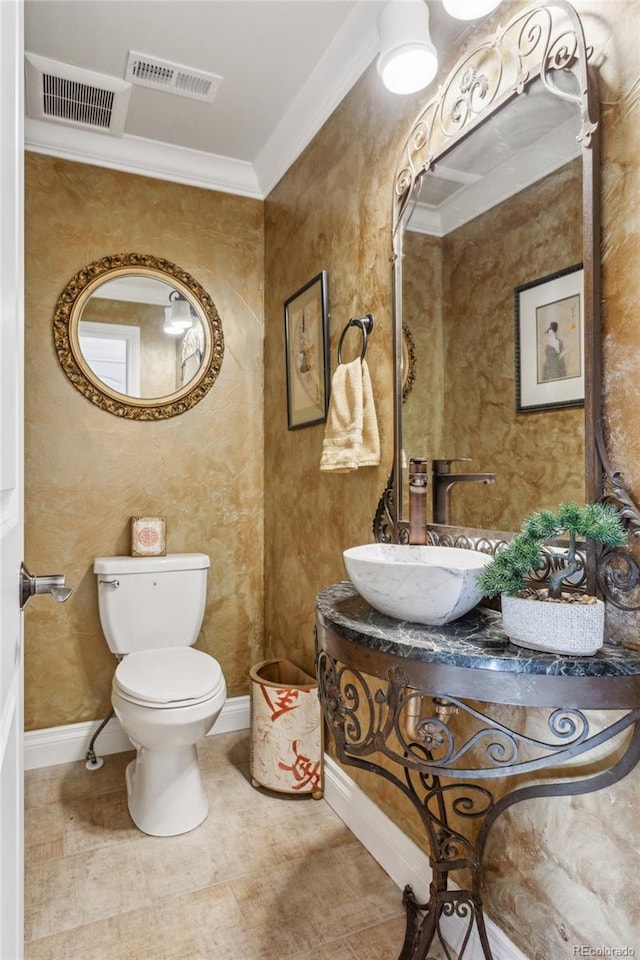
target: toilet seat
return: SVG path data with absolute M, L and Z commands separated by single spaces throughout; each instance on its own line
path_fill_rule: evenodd
M 173 708 L 198 704 L 215 696 L 226 685 L 219 663 L 208 654 L 190 647 L 152 649 L 129 654 L 118 664 L 113 681 L 114 689 L 125 699 L 136 704 L 158 708 Z

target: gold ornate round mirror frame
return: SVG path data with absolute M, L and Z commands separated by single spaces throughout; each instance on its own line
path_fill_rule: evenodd
M 70 382 L 89 400 L 101 409 L 119 417 L 144 421 L 155 421 L 169 418 L 184 413 L 200 402 L 211 388 L 219 375 L 224 353 L 224 340 L 221 320 L 211 296 L 189 273 L 170 261 L 143 254 L 129 253 L 108 256 L 91 263 L 73 276 L 60 295 L 55 309 L 53 325 L 55 347 L 62 367 Z M 86 363 L 79 346 L 78 327 L 84 306 L 91 295 L 102 284 L 115 278 L 134 275 L 155 278 L 171 284 L 190 301 L 198 313 L 205 329 L 205 351 L 201 366 L 195 377 L 179 390 L 160 398 L 134 398 L 110 389 L 97 377 Z

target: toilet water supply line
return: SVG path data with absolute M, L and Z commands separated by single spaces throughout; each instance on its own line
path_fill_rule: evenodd
M 112 707 L 109 713 L 99 726 L 92 736 L 86 756 L 86 761 L 85 765 L 88 770 L 93 771 L 99 769 L 103 766 L 104 760 L 96 755 L 94 748 L 95 742 L 97 738 L 109 721 L 116 713 Z

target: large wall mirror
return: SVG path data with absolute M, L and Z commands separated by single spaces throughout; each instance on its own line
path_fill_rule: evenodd
M 600 345 L 599 322 L 598 113 L 582 24 L 569 2 L 561 1 L 524 9 L 493 36 L 478 36 L 409 130 L 395 175 L 393 230 L 395 378 L 395 445 L 393 473 L 376 515 L 375 530 L 378 539 L 408 540 L 408 468 L 411 457 L 427 458 L 429 479 L 429 539 L 435 543 L 457 543 L 491 549 L 502 533 L 517 530 L 529 512 L 568 501 L 588 502 L 603 496 L 603 469 L 617 485 L 616 501 L 625 491 L 607 464 L 600 432 Z M 402 403 L 407 328 L 413 341 L 413 387 Z M 592 588 L 597 574 L 592 562 L 586 578 Z M 471 474 L 452 484 L 448 478 Z
M 217 378 L 222 361 L 224 346 L 221 320 L 210 296 L 192 276 L 171 262 L 142 254 L 124 254 L 104 258 L 89 265 L 71 279 L 59 298 L 54 317 L 54 341 L 63 370 L 76 388 L 95 405 L 117 416 L 141 420 L 164 419 L 187 411 L 207 393 Z

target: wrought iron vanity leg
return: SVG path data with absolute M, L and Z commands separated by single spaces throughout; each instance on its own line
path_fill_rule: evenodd
M 412 960 L 415 954 L 415 947 L 421 924 L 421 912 L 427 910 L 428 904 L 422 904 L 417 901 L 410 885 L 406 885 L 403 891 L 403 903 L 405 907 L 406 917 L 406 926 L 404 943 L 400 954 L 397 960 Z
M 445 871 L 437 873 L 432 883 L 430 899 L 426 904 L 418 903 L 410 887 L 405 887 L 403 898 L 407 914 L 407 922 L 404 946 L 397 960 L 429 960 L 429 949 L 436 943 L 444 952 L 447 960 L 452 960 L 453 955 L 446 943 L 440 924 L 442 917 L 453 916 L 466 920 L 467 926 L 462 942 L 459 946 L 459 958 L 464 956 L 475 926 L 485 960 L 493 960 L 484 921 L 482 900 L 467 890 L 449 890 Z
M 430 889 L 430 897 L 428 903 L 423 905 L 418 905 L 418 909 L 426 911 L 417 929 L 412 952 L 409 956 L 411 960 L 420 960 L 427 957 L 427 953 L 432 945 L 439 930 L 439 923 L 442 915 L 444 903 L 443 894 L 446 899 L 447 887 L 447 874 L 442 872 L 434 874 Z
M 482 903 L 481 901 L 476 911 L 475 919 L 480 941 L 486 960 L 492 960 L 493 956 L 490 946 L 484 918 L 484 913 L 482 907 Z
M 398 960 L 429 960 L 431 946 L 437 941 L 449 959 L 441 924 L 450 917 L 466 927 L 457 955 L 468 960 L 473 936 L 477 937 L 484 960 L 494 960 L 484 919 L 482 895 L 483 864 L 487 841 L 494 823 L 507 808 L 526 799 L 587 794 L 612 785 L 628 774 L 640 761 L 640 708 L 634 707 L 605 726 L 593 728 L 584 712 L 576 707 L 547 709 L 547 734 L 535 737 L 505 724 L 462 699 L 449 697 L 447 702 L 463 711 L 473 728 L 454 732 L 436 712 L 425 716 L 415 707 L 421 697 L 444 702 L 410 683 L 404 669 L 394 666 L 377 679 L 319 648 L 317 656 L 319 693 L 326 721 L 334 737 L 339 761 L 377 775 L 396 786 L 418 813 L 430 845 L 432 878 L 428 903 L 419 903 L 410 887 L 405 888 L 403 898 L 406 914 L 405 938 Z M 612 766 L 583 778 L 571 764 L 626 732 L 631 734 L 621 755 L 606 756 L 600 765 L 611 762 Z M 553 769 L 557 777 L 518 787 L 498 798 L 490 788 L 494 781 L 517 775 L 538 777 L 541 770 Z M 449 875 L 471 870 L 471 882 L 460 889 L 449 889 Z M 484 738 L 485 746 L 477 760 L 473 753 Z M 350 646 L 340 655 L 352 658 Z M 340 641 L 329 635 L 329 642 L 339 645 Z M 376 762 L 379 755 L 392 763 Z
M 433 943 L 438 927 L 439 916 L 436 904 L 430 902 L 427 906 L 427 911 L 417 929 L 412 951 L 409 955 L 409 960 L 420 960 L 420 958 L 427 958 L 427 952 Z

